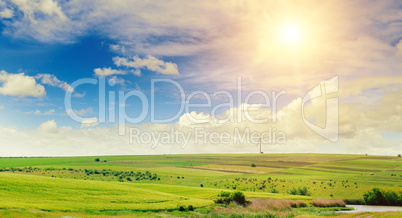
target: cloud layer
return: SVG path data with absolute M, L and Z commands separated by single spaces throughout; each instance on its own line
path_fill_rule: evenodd
M 22 97 L 32 96 L 33 97 L 42 97 L 46 95 L 46 93 L 45 88 L 41 85 L 36 83 L 36 82 L 35 78 L 28 76 L 23 73 L 15 74 L 10 74 L 3 70 L 0 73 L 0 83 L 1 81 L 2 85 L 0 88 L 0 94 L 5 95 L 17 96 Z
M 340 123 L 339 127 L 340 141 L 336 143 L 330 143 L 307 127 L 300 115 L 301 99 L 297 99 L 277 112 L 277 121 L 273 122 L 271 108 L 263 108 L 259 105 L 243 105 L 239 108 L 232 108 L 215 118 L 207 114 L 193 112 L 182 115 L 177 123 L 167 124 L 150 123 L 126 126 L 127 135 L 118 137 L 117 125 L 113 127 L 97 127 L 99 123 L 88 120 L 83 121 L 80 129 L 58 126 L 55 120 L 50 120 L 43 123 L 35 130 L 20 130 L 12 128 L 0 127 L 0 144 L 14 145 L 3 149 L 3 156 L 68 155 L 135 154 L 197 153 L 257 152 L 256 144 L 258 144 L 259 135 L 253 137 L 252 133 L 265 134 L 262 145 L 263 151 L 272 153 L 291 152 L 314 152 L 327 153 L 331 152 L 342 153 L 395 155 L 400 150 L 402 141 L 400 137 L 395 139 L 387 139 L 378 131 L 401 132 L 401 117 L 402 107 L 389 107 L 395 104 L 400 106 L 401 101 L 395 102 L 391 101 L 396 97 L 402 100 L 402 93 L 400 90 L 385 97 L 381 105 L 386 107 L 376 106 L 362 110 L 356 104 L 340 104 Z M 314 124 L 319 125 L 322 121 L 320 116 L 325 110 L 325 104 L 318 99 L 305 107 L 306 117 L 315 120 Z M 130 128 L 134 128 L 142 133 L 159 137 L 159 143 L 156 143 L 155 138 L 144 138 L 147 142 L 137 143 L 133 137 L 133 143 L 130 143 Z M 218 136 L 227 133 L 229 143 L 222 143 L 215 139 L 210 138 L 214 133 Z M 186 144 L 171 132 L 176 130 L 181 134 L 188 136 L 188 143 Z M 247 116 L 257 120 L 268 118 L 268 122 L 259 125 L 250 121 Z M 238 133 L 242 136 L 248 131 L 251 140 L 241 142 Z M 216 119 L 225 120 L 229 115 L 234 117 L 226 122 L 216 122 Z M 278 138 L 282 133 L 285 141 L 272 139 L 273 136 Z M 238 119 L 240 113 L 242 120 Z M 198 136 L 195 131 L 199 131 Z M 203 122 L 194 122 L 196 120 Z
M 165 62 L 154 57 L 150 55 L 147 55 L 147 57 L 142 59 L 138 57 L 133 57 L 131 61 L 126 58 L 118 57 L 113 58 L 115 65 L 119 67 L 123 67 L 134 68 L 136 72 L 144 68 L 161 74 L 174 75 L 178 75 L 179 73 L 177 65 L 174 63 L 169 62 Z M 133 73 L 136 74 L 141 74 L 139 73 Z

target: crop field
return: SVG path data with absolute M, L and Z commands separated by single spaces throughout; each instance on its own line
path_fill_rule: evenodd
M 249 199 L 281 199 L 309 201 L 316 198 L 331 199 L 362 199 L 363 194 L 374 187 L 398 192 L 402 192 L 402 158 L 385 156 L 308 154 L 215 154 L 213 155 L 183 155 L 72 157 L 0 158 L 0 215 L 21 216 L 61 216 L 65 214 L 74 216 L 119 215 L 138 215 L 142 216 L 155 215 L 166 212 L 175 215 L 180 205 L 191 206 L 201 211 L 215 206 L 214 200 L 221 191 L 242 191 Z M 183 216 L 192 215 L 188 212 L 183 212 Z M 303 193 L 296 191 L 304 189 Z

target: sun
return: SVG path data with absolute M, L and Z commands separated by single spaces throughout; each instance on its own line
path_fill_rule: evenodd
M 299 26 L 295 24 L 288 23 L 283 26 L 280 31 L 280 37 L 283 42 L 283 43 L 293 45 L 295 45 L 301 42 L 302 36 L 302 32 L 300 26 Z
M 317 38 L 312 36 L 308 23 L 296 20 L 277 20 L 273 21 L 261 23 L 258 34 L 258 48 L 255 59 L 256 62 L 259 62 L 274 58 L 279 59 L 286 59 L 290 57 L 300 57 L 300 54 L 308 54 L 315 50 L 315 46 L 311 43 Z

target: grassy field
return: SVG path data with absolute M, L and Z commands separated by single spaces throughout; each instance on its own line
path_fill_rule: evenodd
M 314 198 L 337 199 L 361 199 L 364 192 L 374 187 L 397 191 L 402 190 L 402 158 L 385 156 L 311 154 L 214 154 L 212 155 L 173 155 L 151 156 L 124 156 L 78 157 L 0 158 L 0 215 L 9 216 L 50 215 L 58 216 L 62 214 L 91 216 L 96 214 L 113 215 L 160 215 L 165 212 L 175 216 L 179 205 L 192 206 L 205 213 L 206 208 L 214 208 L 213 200 L 222 190 L 229 191 L 241 190 L 248 198 L 310 200 Z M 309 196 L 291 195 L 292 189 L 306 187 Z M 299 215 L 300 211 L 291 214 Z M 101 161 L 94 161 L 97 157 Z

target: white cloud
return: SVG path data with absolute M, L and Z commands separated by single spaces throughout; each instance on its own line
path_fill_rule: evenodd
M 136 69 L 128 71 L 130 72 L 136 76 L 141 76 L 141 71 L 139 69 Z
M 14 16 L 14 12 L 9 8 L 5 7 L 7 6 L 6 3 L 1 0 L 0 1 L 0 19 L 4 18 L 9 19 L 7 18 L 12 18 Z
M 75 94 L 74 92 L 72 96 L 78 98 L 83 98 L 86 94 L 86 92 L 80 93 L 75 92 Z
M 1 71 L 0 72 L 0 80 L 3 84 L 0 88 L 0 94 L 5 95 L 17 96 L 24 97 L 30 96 L 37 97 L 42 97 L 46 95 L 46 93 L 45 88 L 41 85 L 36 83 L 36 81 L 34 77 L 28 76 L 23 73 L 15 74 L 10 74 L 3 70 Z
M 75 114 L 77 114 L 79 116 L 83 116 L 87 114 L 90 114 L 94 112 L 92 108 L 90 107 L 86 109 L 77 110 L 73 110 Z
M 123 55 L 126 51 L 125 50 L 125 47 L 123 46 L 118 45 L 116 44 L 117 45 L 112 44 L 111 46 L 110 44 L 110 49 L 116 52 L 121 52 Z
M 4 31 L 9 32 L 18 37 L 24 37 L 28 36 L 40 41 L 60 41 L 69 42 L 71 41 L 66 39 L 72 34 L 70 23 L 70 19 L 66 16 L 58 2 L 51 0 L 40 0 L 36 1 L 26 0 L 11 0 L 11 4 L 25 15 L 19 19 L 14 20 L 11 25 L 12 29 L 7 29 Z M 79 27 L 77 25 L 74 30 L 77 31 Z
M 92 127 L 98 126 L 99 124 L 98 119 L 96 118 L 84 118 L 81 122 L 81 128 Z
M 127 72 L 122 70 L 117 70 L 109 68 L 111 67 L 107 68 L 106 67 L 102 68 L 98 68 L 94 69 L 95 76 L 96 75 L 100 77 L 104 77 L 112 75 L 122 75 L 127 74 Z
M 14 16 L 14 12 L 11 10 L 7 8 L 6 8 L 1 11 L 0 12 L 0 19 L 3 18 L 12 18 Z
M 61 88 L 65 90 L 66 92 L 69 88 L 69 84 L 68 84 L 65 82 L 59 80 L 56 76 L 48 74 L 39 74 L 35 76 L 36 79 L 40 79 L 40 81 L 42 84 L 46 84 L 52 86 Z
M 38 129 L 41 131 L 45 132 L 56 133 L 57 131 L 57 122 L 56 124 L 55 120 L 50 120 L 48 121 L 47 121 L 41 124 Z
M 115 65 L 120 67 L 121 66 L 125 67 L 134 68 L 137 70 L 133 72 L 135 75 L 140 74 L 136 72 L 140 69 L 144 69 L 144 68 L 161 74 L 174 75 L 178 75 L 179 73 L 178 68 L 176 64 L 171 62 L 165 62 L 154 57 L 150 55 L 147 55 L 146 58 L 141 58 L 134 56 L 131 61 L 126 58 L 121 57 L 117 57 L 113 58 Z
M 119 78 L 115 76 L 111 77 L 109 80 L 109 84 L 119 84 L 123 86 L 124 86 L 126 81 L 122 78 Z
M 39 110 L 31 111 L 25 113 L 27 114 L 42 115 L 53 115 L 55 113 L 55 109 L 50 109 L 50 110 L 42 112 Z
M 402 40 L 400 40 L 398 44 L 396 46 L 398 50 L 398 52 L 396 52 L 400 55 L 402 55 Z

